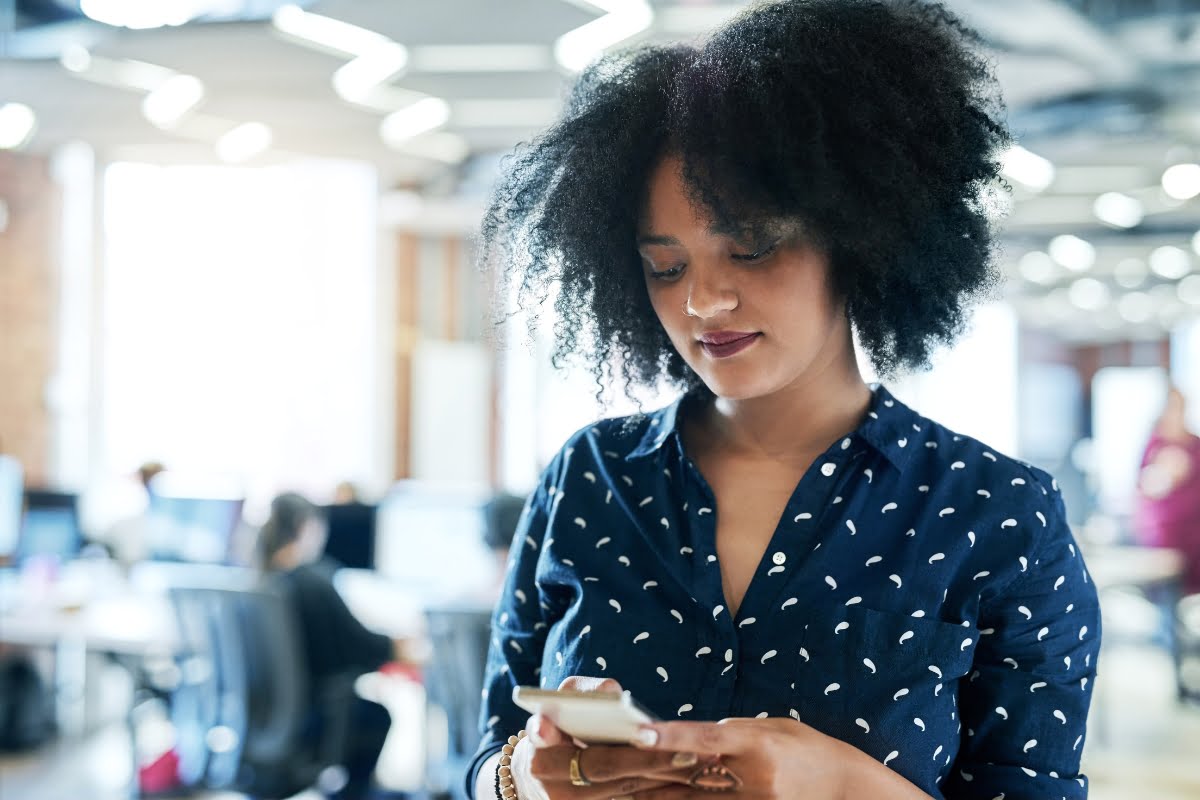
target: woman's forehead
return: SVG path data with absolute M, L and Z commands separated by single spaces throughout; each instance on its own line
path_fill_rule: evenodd
M 676 244 L 667 240 L 679 233 L 745 241 L 767 238 L 790 238 L 804 235 L 809 229 L 801 219 L 757 214 L 747 212 L 733 219 L 719 219 L 712 209 L 705 204 L 699 193 L 687 182 L 682 159 L 672 153 L 661 158 L 648 173 L 637 225 L 639 241 L 649 244 Z

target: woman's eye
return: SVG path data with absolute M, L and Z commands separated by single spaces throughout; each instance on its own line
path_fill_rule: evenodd
M 777 241 L 759 248 L 750 253 L 735 253 L 730 255 L 734 260 L 745 263 L 756 263 L 764 260 L 776 251 L 779 243 Z
M 670 280 L 679 276 L 683 269 L 683 265 L 677 265 L 667 269 L 659 270 L 652 268 L 649 271 L 649 276 L 654 279 L 659 280 Z

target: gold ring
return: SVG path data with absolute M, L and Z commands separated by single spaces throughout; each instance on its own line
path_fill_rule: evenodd
M 742 785 L 742 780 L 731 770 L 719 761 L 703 766 L 696 770 L 688 779 L 688 784 L 693 787 L 708 792 L 732 792 L 738 790 Z
M 573 786 L 580 787 L 586 787 L 591 785 L 591 781 L 586 778 L 581 769 L 580 764 L 580 758 L 583 751 L 581 748 L 577 748 L 570 761 L 569 766 L 570 781 Z

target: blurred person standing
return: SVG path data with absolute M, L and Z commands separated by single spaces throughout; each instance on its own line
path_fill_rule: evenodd
M 1178 388 L 1171 387 L 1167 394 L 1166 405 L 1153 430 L 1142 458 L 1138 490 L 1136 533 L 1139 542 L 1150 546 L 1174 548 L 1182 554 L 1185 562 L 1183 581 L 1185 593 L 1200 593 L 1200 437 L 1188 429 L 1186 418 L 1186 398 Z
M 155 478 L 165 471 L 165 466 L 157 461 L 149 461 L 142 464 L 135 473 L 144 493 L 143 497 L 144 505 L 139 512 L 117 520 L 104 533 L 102 543 L 108 547 L 113 557 L 126 566 L 145 560 L 149 555 L 159 533 L 160 523 L 156 523 L 150 511 L 151 500 L 154 491 L 152 485 Z
M 318 508 L 298 493 L 284 493 L 272 500 L 270 514 L 259 534 L 259 555 L 262 568 L 290 602 L 298 618 L 311 694 L 309 736 L 319 742 L 325 721 L 320 717 L 320 699 L 331 680 L 375 670 L 393 658 L 399 646 L 386 636 L 367 630 L 350 611 L 332 583 L 338 564 L 321 556 L 326 531 Z M 379 704 L 355 697 L 348 728 L 349 738 L 345 745 L 348 784 L 335 795 L 340 800 L 357 800 L 368 797 L 372 776 L 392 721 L 386 709 Z

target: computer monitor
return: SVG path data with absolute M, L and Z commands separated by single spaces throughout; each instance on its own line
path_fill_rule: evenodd
M 342 504 L 336 504 L 323 507 L 328 532 L 323 553 L 347 568 L 372 569 L 375 562 L 376 506 L 357 502 Z
M 35 557 L 47 557 L 66 562 L 78 555 L 83 543 L 77 507 L 77 498 L 76 494 L 46 490 L 30 489 L 24 491 L 24 508 L 16 551 L 16 561 L 22 562 Z
M 243 499 L 224 497 L 187 497 L 161 494 L 152 492 L 147 513 L 148 548 L 150 559 L 202 563 L 226 563 L 231 559 L 233 536 L 241 519 Z
M 375 569 L 383 576 L 414 592 L 428 605 L 438 605 L 476 594 L 494 582 L 497 567 L 496 558 L 483 542 L 484 506 L 491 494 L 485 489 L 400 484 L 381 502 L 378 509 L 375 554 Z
M 0 454 L 0 562 L 14 557 L 18 546 L 22 517 L 23 495 L 23 471 L 20 463 L 13 457 Z

